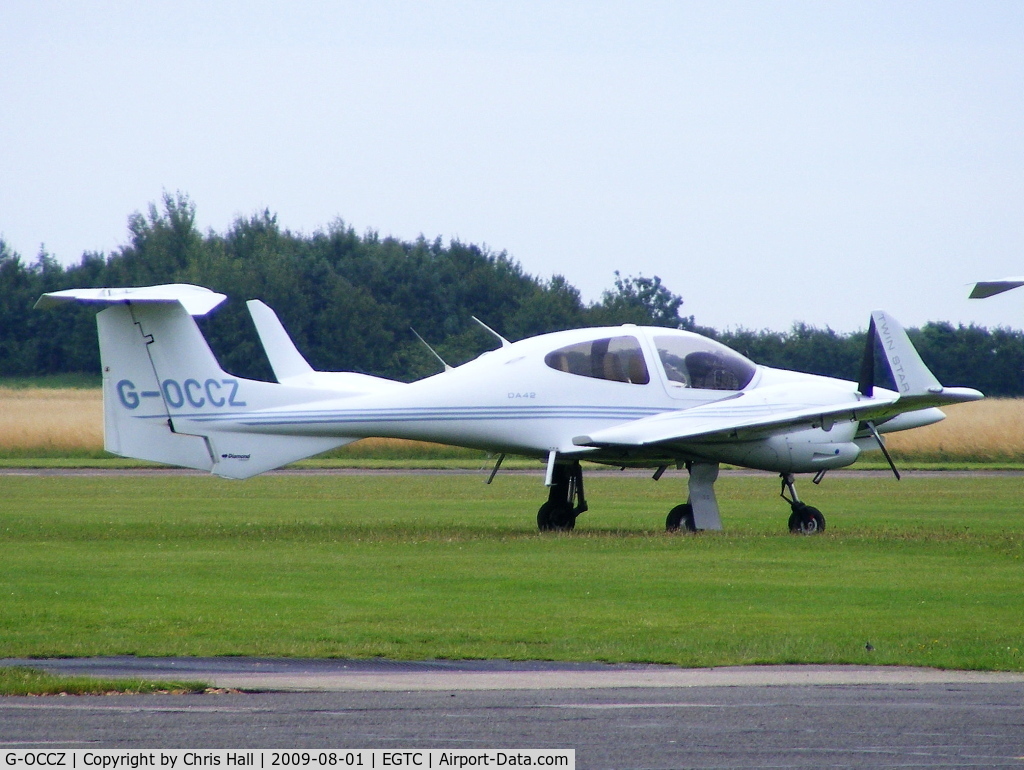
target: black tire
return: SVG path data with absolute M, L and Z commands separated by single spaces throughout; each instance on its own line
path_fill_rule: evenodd
M 693 512 L 691 503 L 678 505 L 671 509 L 666 519 L 666 531 L 673 532 L 684 530 L 688 532 L 695 532 L 696 530 Z
M 537 522 L 539 531 L 570 531 L 574 529 L 576 517 L 567 506 L 555 503 L 545 502 L 538 511 Z
M 801 521 L 802 517 L 801 510 L 798 510 L 797 506 L 793 506 L 793 511 L 789 519 L 788 525 L 790 533 L 797 534 L 801 533 Z M 801 503 L 801 509 L 803 507 Z
M 809 517 L 804 528 L 805 534 L 820 534 L 824 532 L 826 528 L 825 518 L 821 512 L 816 508 L 808 506 L 805 515 Z M 813 527 L 810 525 L 813 520 Z
M 809 535 L 819 534 L 825 531 L 826 525 L 824 516 L 817 508 L 802 503 L 795 506 L 789 520 L 789 527 L 791 533 Z

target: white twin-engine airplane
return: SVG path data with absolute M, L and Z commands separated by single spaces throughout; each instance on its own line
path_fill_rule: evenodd
M 279 383 L 246 380 L 223 371 L 192 317 L 206 315 L 226 296 L 188 284 L 137 288 L 75 289 L 44 294 L 36 307 L 71 301 L 111 305 L 97 315 L 103 382 L 106 450 L 115 454 L 203 470 L 239 480 L 369 436 L 411 439 L 483 449 L 499 456 L 487 483 L 491 482 L 506 452 L 545 460 L 548 497 L 536 516 L 540 530 L 572 530 L 578 515 L 587 509 L 580 460 L 616 466 L 653 468 L 655 480 L 670 466 L 689 470 L 688 500 L 668 513 L 667 529 L 704 530 L 722 529 L 714 486 L 721 463 L 780 473 L 783 497 L 791 505 L 790 531 L 814 534 L 826 526 L 821 512 L 798 499 L 793 473 L 815 473 L 817 483 L 827 470 L 851 465 L 865 447 L 885 448 L 879 434 L 931 424 L 945 417 L 937 407 L 983 398 L 976 389 L 943 387 L 921 360 L 900 324 L 880 310 L 872 314 L 859 383 L 759 366 L 722 344 L 686 331 L 628 325 L 555 332 L 511 343 L 497 335 L 502 346 L 465 364 L 409 384 L 356 373 L 314 371 L 296 349 L 274 312 L 259 300 L 247 303 Z M 872 387 L 875 335 L 884 349 L 898 392 Z

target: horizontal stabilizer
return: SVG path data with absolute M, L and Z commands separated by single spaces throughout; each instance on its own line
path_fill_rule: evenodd
M 203 287 L 187 284 L 165 284 L 147 287 L 70 289 L 43 294 L 34 307 L 42 309 L 52 308 L 61 303 L 72 301 L 100 304 L 155 303 L 179 302 L 191 316 L 204 316 L 225 300 L 226 296 Z

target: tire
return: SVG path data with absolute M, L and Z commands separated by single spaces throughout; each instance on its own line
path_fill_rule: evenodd
M 794 534 L 801 534 L 801 525 L 802 513 L 794 507 L 794 509 L 790 517 L 788 523 L 789 531 Z
M 789 520 L 789 528 L 791 533 L 807 535 L 819 534 L 825 531 L 826 525 L 824 517 L 817 508 L 801 503 L 798 507 L 794 506 L 794 510 Z
M 804 530 L 805 534 L 820 534 L 824 532 L 826 528 L 825 518 L 821 512 L 816 508 L 808 506 L 805 513 L 808 518 L 804 525 Z
M 555 503 L 547 502 L 540 507 L 537 517 L 537 523 L 539 531 L 570 531 L 574 529 L 576 516 L 566 506 Z
M 694 532 L 696 531 L 692 505 L 688 503 L 675 506 L 669 513 L 666 519 L 666 531 L 670 532 L 674 532 L 682 530 L 689 532 Z

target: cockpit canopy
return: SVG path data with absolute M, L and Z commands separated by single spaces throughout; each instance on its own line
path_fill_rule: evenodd
M 678 383 L 684 387 L 714 390 L 740 390 L 747 386 L 756 372 L 756 366 L 746 358 L 725 346 L 707 338 L 696 336 L 659 335 L 653 338 L 667 378 L 670 382 Z
M 652 337 L 667 380 L 678 387 L 717 390 L 740 390 L 747 386 L 756 372 L 756 366 L 746 358 L 725 346 L 706 338 L 695 335 L 671 335 L 665 334 Z M 610 381 L 634 384 L 648 384 L 650 380 L 649 370 L 639 341 L 636 337 L 625 335 L 573 344 L 548 353 L 544 360 L 549 367 L 566 373 Z
M 637 339 L 631 336 L 620 336 L 584 342 L 567 346 L 547 354 L 544 361 L 549 367 L 568 373 L 600 379 L 636 384 L 646 384 L 651 380 L 641 348 Z

